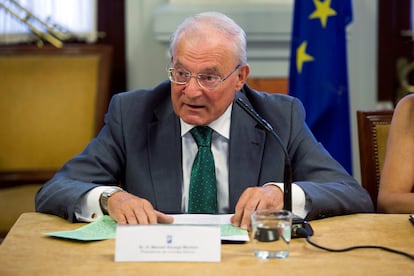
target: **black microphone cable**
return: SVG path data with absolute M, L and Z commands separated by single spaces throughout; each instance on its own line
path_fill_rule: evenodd
M 236 98 L 236 103 L 264 129 L 275 139 L 283 151 L 285 159 L 284 166 L 283 187 L 284 185 L 283 198 L 284 202 L 283 207 L 285 210 L 292 211 L 292 187 L 293 177 L 291 163 L 287 150 L 278 134 L 274 130 L 272 126 L 251 107 L 240 98 Z M 308 235 L 313 235 L 313 230 L 310 224 L 305 220 L 295 215 L 293 219 L 292 226 L 292 238 L 304 238 L 297 230 L 299 228 L 306 228 Z
M 283 180 L 284 186 L 284 191 L 283 195 L 284 199 L 284 205 L 283 209 L 290 211 L 292 211 L 292 172 L 291 163 L 288 152 L 279 136 L 274 130 L 270 123 L 269 123 L 262 117 L 252 108 L 240 98 L 236 98 L 236 103 L 250 116 L 270 134 L 276 140 L 283 152 L 285 158 L 284 167 L 284 176 Z
M 252 108 L 248 105 L 239 97 L 236 102 L 240 107 L 274 137 L 282 148 L 285 155 L 284 186 L 285 186 L 284 201 L 284 208 L 290 211 L 292 210 L 291 194 L 292 174 L 290 160 L 287 152 L 280 138 L 273 129 L 273 127 L 264 119 Z M 382 246 L 369 245 L 353 246 L 345 248 L 339 249 L 334 249 L 325 247 L 317 244 L 310 239 L 310 236 L 313 235 L 313 231 L 309 224 L 302 219 L 302 223 L 298 223 L 297 227 L 294 227 L 293 236 L 297 238 L 306 238 L 306 241 L 313 246 L 326 251 L 333 252 L 344 252 L 353 250 L 358 249 L 379 249 L 398 254 L 402 255 L 414 260 L 414 255 L 409 253 L 405 252 Z
M 412 254 L 402 251 L 387 247 L 383 246 L 375 245 L 361 245 L 342 248 L 336 249 L 330 248 L 317 244 L 311 240 L 310 236 L 306 230 L 305 228 L 300 228 L 296 230 L 307 239 L 305 240 L 311 245 L 315 247 L 326 251 L 339 253 L 341 252 L 345 252 L 358 249 L 378 249 L 397 254 L 410 258 L 412 260 L 414 260 L 414 254 Z

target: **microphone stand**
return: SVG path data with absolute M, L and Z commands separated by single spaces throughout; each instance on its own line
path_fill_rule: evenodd
M 292 212 L 292 190 L 293 175 L 292 171 L 291 162 L 287 151 L 280 137 L 274 130 L 272 126 L 264 119 L 252 108 L 247 104 L 240 98 L 236 98 L 236 103 L 249 115 L 271 135 L 278 143 L 282 149 L 284 154 L 285 159 L 284 166 L 284 176 L 283 180 L 284 188 L 284 195 L 283 193 L 284 201 L 284 209 Z M 306 232 L 309 236 L 313 235 L 313 230 L 308 222 L 302 218 L 294 215 L 292 223 L 292 238 L 299 238 L 306 237 Z M 302 231 L 298 231 L 299 229 L 303 229 L 307 232 Z

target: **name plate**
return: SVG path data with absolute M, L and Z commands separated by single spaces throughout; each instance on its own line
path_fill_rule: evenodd
M 115 261 L 120 262 L 220 262 L 221 258 L 221 249 L 220 226 L 192 225 L 165 225 L 159 224 L 157 225 L 118 225 L 116 230 L 115 251 Z

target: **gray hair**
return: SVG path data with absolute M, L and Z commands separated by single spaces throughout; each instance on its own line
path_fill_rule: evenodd
M 169 49 L 170 57 L 173 57 L 174 50 L 176 45 L 182 34 L 189 32 L 198 30 L 202 31 L 201 27 L 202 23 L 207 23 L 209 24 L 218 31 L 225 36 L 229 38 L 229 40 L 233 42 L 236 58 L 239 58 L 239 63 L 243 65 L 247 63 L 247 47 L 246 36 L 245 32 L 235 21 L 223 14 L 218 12 L 205 12 L 198 14 L 194 15 L 187 18 L 178 26 L 175 32 L 171 35 L 170 40 L 170 44 Z

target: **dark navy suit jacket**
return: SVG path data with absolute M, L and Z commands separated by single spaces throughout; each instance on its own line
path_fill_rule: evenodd
M 127 191 L 150 201 L 157 210 L 167 213 L 181 213 L 182 187 L 182 156 L 179 119 L 173 110 L 170 94 L 170 82 L 166 81 L 154 88 L 116 94 L 112 99 L 105 117 L 105 125 L 97 137 L 88 144 L 84 151 L 66 163 L 60 171 L 37 192 L 36 199 L 36 211 L 54 214 L 75 222 L 74 209 L 80 197 L 91 189 L 99 185 L 113 185 L 119 184 Z M 286 95 L 258 92 L 245 85 L 242 90 L 236 93 L 236 97 L 241 97 L 269 122 L 281 138 L 292 162 L 293 174 L 293 181 L 305 191 L 309 212 L 307 219 L 313 219 L 359 212 L 373 212 L 373 206 L 368 194 L 329 154 L 311 133 L 305 123 L 305 112 L 299 100 Z M 232 108 L 229 151 L 229 193 L 230 213 L 234 212 L 235 206 L 242 192 L 250 186 L 259 186 L 269 182 L 283 182 L 284 154 L 276 140 L 263 129 L 236 104 Z

